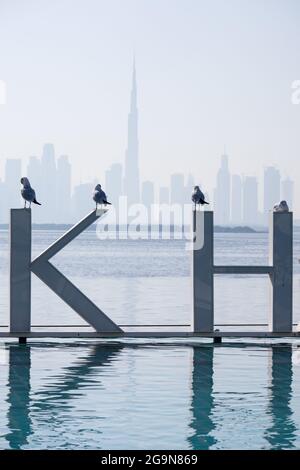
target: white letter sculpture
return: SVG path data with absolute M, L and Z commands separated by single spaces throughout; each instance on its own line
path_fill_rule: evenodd
M 68 231 L 31 262 L 31 209 L 11 209 L 10 240 L 10 333 L 23 333 L 30 332 L 31 324 L 31 271 L 37 276 L 65 302 L 98 332 L 105 333 L 121 333 L 124 332 L 93 303 L 55 267 L 49 261 L 50 259 L 106 212 L 106 209 L 94 210 Z

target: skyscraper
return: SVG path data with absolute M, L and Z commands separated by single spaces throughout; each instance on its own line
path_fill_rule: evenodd
M 168 187 L 160 187 L 159 194 L 159 204 L 169 204 L 170 200 L 169 189 Z
M 183 204 L 184 202 L 185 196 L 184 175 L 180 173 L 176 173 L 171 175 L 171 204 Z
M 185 193 L 184 202 L 187 203 L 191 203 L 191 197 L 195 183 L 194 178 L 191 174 L 189 174 L 187 179 L 187 183 L 185 187 Z
M 41 162 L 41 175 L 40 198 L 41 202 L 43 205 L 42 218 L 42 222 L 47 223 L 56 223 L 57 221 L 56 213 L 57 203 L 57 182 L 56 165 L 54 147 L 52 143 L 46 143 L 43 147 Z
M 9 220 L 9 212 L 10 208 L 17 208 L 22 207 L 21 197 L 20 194 L 21 186 L 20 182 L 21 176 L 21 159 L 7 159 L 5 165 L 4 194 L 3 208 L 4 212 L 4 221 L 6 224 Z
M 57 165 L 57 196 L 58 200 L 57 209 L 56 223 L 70 223 L 72 219 L 71 212 L 71 166 L 67 155 L 63 155 L 58 158 Z M 62 205 L 60 201 L 64 201 Z
M 242 184 L 241 177 L 238 175 L 233 175 L 232 178 L 232 183 L 231 204 L 231 222 L 234 224 L 240 224 L 242 220 Z
M 95 208 L 95 204 L 92 199 L 93 191 L 95 184 L 89 183 L 83 183 L 85 184 L 80 184 L 74 187 L 74 190 L 72 200 L 72 210 L 73 216 L 77 222 L 79 220 L 85 216 L 94 208 Z
M 29 156 L 29 160 L 27 168 L 27 175 L 34 188 L 36 188 L 36 191 L 39 191 L 40 187 L 41 171 L 41 163 L 37 156 L 31 156 L 30 158 Z
M 128 117 L 128 141 L 125 159 L 124 193 L 128 199 L 128 206 L 132 204 L 140 202 L 140 191 L 139 168 L 139 164 L 138 159 L 139 155 L 138 144 L 138 120 L 137 97 L 136 72 L 135 67 L 135 61 L 133 67 L 132 85 L 131 96 L 130 111 Z
M 224 154 L 221 157 L 221 166 L 217 174 L 217 183 L 215 193 L 215 215 L 217 224 L 225 225 L 229 223 L 230 217 L 230 175 L 228 163 L 228 156 Z
M 145 181 L 142 185 L 142 203 L 147 207 L 148 211 L 150 210 L 151 206 L 154 202 L 154 186 L 153 182 L 149 181 Z
M 293 208 L 294 188 L 294 182 L 288 177 L 282 181 L 281 195 L 281 199 L 287 201 L 290 210 L 294 209 Z
M 109 203 L 110 201 L 118 209 L 119 198 L 122 194 L 122 175 L 123 171 L 122 168 L 122 164 L 116 163 L 111 165 L 110 169 L 105 172 L 105 186 L 104 191 L 106 192 Z
M 280 198 L 280 172 L 274 167 L 271 166 L 264 169 L 264 221 L 267 222 L 268 220 L 268 215 L 269 211 L 273 209 L 274 205 L 279 202 Z
M 243 182 L 243 223 L 248 224 L 255 225 L 259 223 L 258 204 L 258 185 L 256 177 L 246 176 Z

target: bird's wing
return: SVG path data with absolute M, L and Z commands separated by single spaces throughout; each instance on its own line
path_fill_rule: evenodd
M 205 197 L 202 191 L 199 189 L 198 191 L 198 195 L 199 199 L 205 200 Z
M 33 193 L 35 192 L 30 188 L 26 187 L 23 187 L 21 190 L 21 194 L 24 199 L 28 201 L 32 201 L 34 198 L 35 197 Z
M 99 192 L 98 190 L 94 190 L 93 195 L 93 200 L 96 202 L 98 202 L 100 198 L 99 196 Z
M 107 197 L 105 192 L 102 190 L 101 193 L 101 197 L 103 201 L 107 201 Z

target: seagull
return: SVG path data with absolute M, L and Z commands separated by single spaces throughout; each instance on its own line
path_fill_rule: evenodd
M 29 181 L 27 177 L 22 177 L 20 181 L 23 186 L 23 187 L 21 190 L 21 194 L 23 198 L 25 201 L 24 208 L 26 208 L 26 201 L 30 202 L 29 203 L 29 207 L 31 207 L 31 203 L 33 202 L 34 204 L 41 205 L 36 199 L 35 191 L 34 190 L 31 186 Z
M 289 208 L 287 202 L 284 200 L 282 200 L 279 204 L 275 204 L 273 209 L 275 213 L 276 212 L 289 212 Z
M 96 210 L 98 204 L 103 205 L 111 205 L 111 203 L 107 201 L 107 197 L 105 193 L 101 188 L 101 185 L 99 184 L 98 183 L 95 187 L 93 195 L 93 199 L 96 203 Z
M 194 203 L 196 209 L 196 204 L 202 205 L 206 204 L 210 204 L 209 203 L 205 201 L 205 197 L 201 190 L 200 190 L 199 186 L 194 186 L 194 190 L 192 194 L 192 200 Z

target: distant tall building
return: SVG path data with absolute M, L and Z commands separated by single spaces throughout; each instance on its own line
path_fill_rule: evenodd
M 4 213 L 4 221 L 6 224 L 9 220 L 9 213 L 11 208 L 18 208 L 22 207 L 20 192 L 21 188 L 20 180 L 22 175 L 21 174 L 21 159 L 7 159 L 5 164 L 4 195 L 3 207 Z
M 259 224 L 258 203 L 258 185 L 256 177 L 245 176 L 243 183 L 243 223 L 253 225 Z
M 154 186 L 153 182 L 149 181 L 145 181 L 142 185 L 142 202 L 148 209 L 149 210 L 154 202 Z
M 264 219 L 267 223 L 268 215 L 269 211 L 273 209 L 274 205 L 279 202 L 280 198 L 280 172 L 273 166 L 265 168 L 264 173 Z
M 29 161 L 27 167 L 27 175 L 33 187 L 37 190 L 39 190 L 40 183 L 41 177 L 41 163 L 37 156 L 31 156 L 30 158 L 29 156 Z
M 167 187 L 160 187 L 159 192 L 159 204 L 169 204 L 170 202 L 170 197 L 169 188 Z
M 140 202 L 140 190 L 139 167 L 138 156 L 139 158 L 138 139 L 138 120 L 137 97 L 136 72 L 134 62 L 133 67 L 133 73 L 132 82 L 131 99 L 130 110 L 128 118 L 128 141 L 125 159 L 124 191 L 124 195 L 127 195 L 128 205 Z
M 215 211 L 216 223 L 221 225 L 225 225 L 229 223 L 230 219 L 230 175 L 227 155 L 222 155 L 221 160 L 221 166 L 217 174 L 217 184 L 215 192 Z
M 107 195 L 109 203 L 110 201 L 118 209 L 119 198 L 122 194 L 122 180 L 123 174 L 122 165 L 118 163 L 114 163 L 105 173 L 105 186 L 104 190 Z
M 187 183 L 185 187 L 185 195 L 184 202 L 187 203 L 191 203 L 191 197 L 195 184 L 194 177 L 190 174 L 189 174 L 187 179 Z
M 184 175 L 180 173 L 176 173 L 178 174 L 172 174 L 171 177 L 171 204 L 183 204 L 185 199 Z
M 72 220 L 71 207 L 71 166 L 67 155 L 63 155 L 58 158 L 57 165 L 57 199 L 58 197 L 57 204 L 56 223 L 68 223 Z M 60 202 L 63 201 L 63 203 Z
M 288 177 L 282 181 L 281 194 L 281 199 L 287 201 L 290 210 L 294 209 L 293 208 L 294 190 L 294 182 Z
M 242 220 L 242 181 L 240 176 L 238 175 L 233 175 L 232 178 L 232 182 L 231 187 L 232 185 L 231 198 L 231 222 L 234 224 L 240 224 Z
M 73 216 L 75 220 L 79 220 L 85 216 L 95 207 L 94 203 L 92 199 L 93 190 L 95 185 L 91 183 L 83 183 L 85 184 L 80 184 L 74 187 L 74 190 L 72 200 L 72 210 Z
M 43 223 L 57 223 L 57 180 L 56 165 L 54 147 L 52 143 L 46 143 L 43 147 L 41 162 L 41 175 L 40 198 L 41 202 L 43 205 L 43 210 L 41 211 Z

